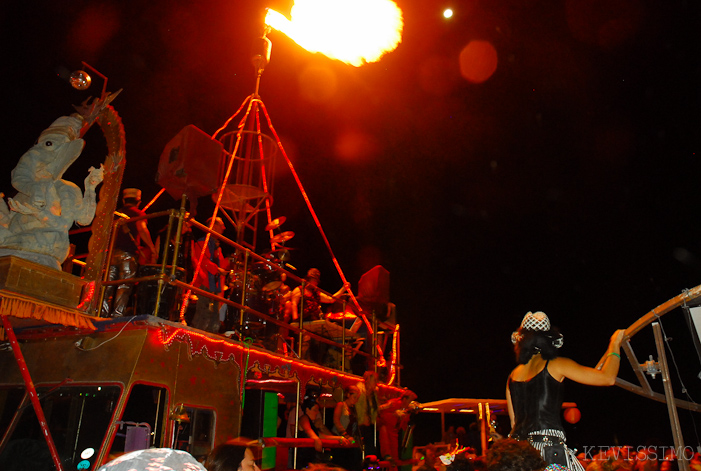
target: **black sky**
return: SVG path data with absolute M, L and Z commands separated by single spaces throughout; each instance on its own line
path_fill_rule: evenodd
M 625 327 L 656 306 L 701 282 L 699 204 L 700 16 L 695 1 L 598 0 L 538 1 L 510 0 L 443 2 L 425 0 L 398 2 L 406 18 L 402 45 L 377 63 L 355 68 L 305 51 L 279 33 L 271 32 L 272 60 L 263 75 L 260 92 L 275 127 L 302 180 L 339 261 L 354 286 L 362 273 L 378 263 L 390 270 L 392 302 L 396 303 L 402 331 L 402 382 L 426 401 L 452 397 L 503 397 L 505 380 L 513 364 L 509 337 L 527 310 L 544 310 L 565 334 L 564 353 L 587 365 L 596 363 L 614 329 Z M 153 180 L 162 148 L 183 127 L 192 123 L 211 135 L 255 88 L 250 53 L 266 5 L 288 14 L 290 1 L 87 1 L 66 2 L 27 1 L 4 8 L 1 14 L 4 167 L 1 189 L 10 196 L 9 171 L 49 123 L 100 90 L 100 80 L 87 92 L 73 91 L 62 78 L 85 61 L 109 77 L 108 91 L 124 90 L 113 104 L 125 124 L 128 162 L 123 185 L 141 187 L 147 200 L 160 189 Z M 652 437 L 672 444 L 665 407 L 616 388 L 596 389 L 569 384 L 566 398 L 579 403 L 583 418 L 570 432 L 570 440 L 586 445 L 639 444 Z M 282 166 L 276 179 L 274 216 L 287 216 L 284 229 L 295 231 L 293 264 L 303 271 L 314 265 L 323 269 L 322 287 L 334 292 L 341 283 L 289 174 Z M 495 74 L 480 85 L 461 78 L 457 58 L 464 45 L 475 39 L 490 41 L 500 60 Z M 698 358 L 683 343 L 688 334 L 678 311 L 665 317 L 690 394 L 701 395 Z M 88 167 L 104 159 L 104 145 L 95 129 L 84 152 L 65 178 L 81 184 Z M 366 146 L 353 158 L 344 157 L 343 136 L 365 136 Z M 682 412 L 686 444 L 698 444 L 689 414 Z M 457 16 L 446 22 L 440 15 L 445 6 L 453 6 Z M 172 208 L 176 203 L 165 196 L 153 209 Z M 639 358 L 654 353 L 641 338 Z

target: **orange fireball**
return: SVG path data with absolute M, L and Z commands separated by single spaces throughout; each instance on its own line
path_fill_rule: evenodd
M 394 50 L 400 44 L 403 27 L 402 10 L 391 0 L 296 0 L 292 8 L 289 19 L 274 10 L 268 9 L 265 22 L 269 26 L 284 33 L 309 52 L 318 52 L 356 67 L 371 62 L 376 62 L 385 54 Z

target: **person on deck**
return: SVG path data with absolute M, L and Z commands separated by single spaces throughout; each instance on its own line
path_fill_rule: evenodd
M 156 240 L 157 254 L 157 263 L 160 264 L 165 260 L 167 266 L 173 265 L 172 264 L 177 245 L 177 255 L 176 265 L 181 268 L 186 269 L 189 273 L 191 262 L 190 256 L 191 244 L 193 235 L 189 219 L 189 213 L 186 213 L 182 223 L 179 246 L 176 242 L 178 241 L 177 232 L 178 221 L 176 219 L 171 228 L 170 238 L 167 237 L 168 229 L 168 225 L 166 225 L 158 232 Z
M 526 440 L 538 450 L 547 464 L 554 464 L 564 466 L 573 471 L 585 471 L 574 454 L 565 444 L 565 435 L 560 418 L 563 399 L 563 380 L 567 378 L 582 384 L 602 386 L 614 385 L 620 363 L 620 347 L 625 335 L 624 330 L 617 330 L 612 336 L 608 347 L 601 361 L 599 369 L 583 366 L 570 359 L 558 356 L 558 349 L 562 346 L 563 338 L 557 329 L 551 326 L 548 316 L 542 312 L 527 312 L 518 331 L 512 334 L 518 365 L 508 377 L 506 392 L 507 405 L 512 427 L 510 437 L 519 440 Z
M 323 319 L 323 312 L 321 307 L 321 303 L 329 304 L 334 302 L 349 286 L 345 285 L 332 296 L 323 293 L 318 287 L 320 280 L 320 271 L 314 267 L 308 270 L 304 283 L 293 290 L 290 298 L 292 317 L 292 324 L 296 324 L 301 317 L 302 322 L 313 321 L 317 321 Z M 302 340 L 301 357 L 306 360 L 311 356 L 320 364 L 326 352 L 326 345 L 319 346 L 317 342 L 311 342 L 310 336 L 304 335 Z M 315 350 L 315 355 L 310 355 L 310 346 Z
M 182 224 L 180 238 L 177 233 L 178 220 L 174 220 L 174 224 L 164 226 L 157 234 L 155 244 L 157 250 L 156 263 L 144 271 L 140 270 L 140 276 L 154 275 L 160 272 L 165 261 L 165 274 L 170 275 L 176 251 L 177 251 L 176 269 L 174 275 L 177 280 L 189 283 L 192 272 L 190 268 L 191 264 L 190 251 L 192 247 L 192 231 L 188 218 L 190 214 L 186 214 Z M 176 286 L 170 285 L 159 286 L 158 281 L 151 281 L 139 284 L 137 291 L 138 298 L 137 303 L 140 314 L 146 313 L 155 315 L 156 307 L 156 300 L 160 298 L 157 315 L 162 318 L 177 321 L 180 306 L 178 301 L 182 298 L 182 290 Z M 170 228 L 170 237 L 167 236 Z
M 320 271 L 314 267 L 308 270 L 303 285 L 296 287 L 292 292 L 291 298 L 292 308 L 292 321 L 297 321 L 301 315 L 303 322 L 310 321 L 319 320 L 323 318 L 323 313 L 321 307 L 321 303 L 331 304 L 346 290 L 347 286 L 344 286 L 332 296 L 330 296 L 320 291 L 318 287 L 320 280 Z
M 218 238 L 211 234 L 210 236 L 207 249 L 201 263 L 197 277 L 193 284 L 197 288 L 204 290 L 219 296 L 223 296 L 225 278 L 229 268 L 229 260 L 223 256 Z M 220 303 L 205 296 L 198 295 L 196 310 L 192 323 L 193 327 L 213 333 L 219 333 L 221 324 L 219 311 Z M 206 237 L 202 237 L 192 244 L 191 256 L 195 269 L 202 253 Z M 225 227 L 223 220 L 217 216 L 211 229 L 216 233 L 223 234 Z M 208 226 L 212 224 L 212 217 L 207 220 Z
M 130 280 L 136 276 L 140 264 L 146 264 L 155 262 L 156 250 L 151 238 L 145 218 L 138 221 L 122 224 L 116 233 L 110 264 L 108 277 L 109 281 L 120 280 Z M 102 309 L 103 315 L 114 317 L 123 317 L 133 289 L 133 283 L 121 283 L 116 288 L 115 295 L 115 285 L 106 286 Z M 123 206 L 117 210 L 118 216 L 128 219 L 140 217 L 146 214 L 138 208 L 141 202 L 141 190 L 134 188 L 125 188 L 123 192 Z

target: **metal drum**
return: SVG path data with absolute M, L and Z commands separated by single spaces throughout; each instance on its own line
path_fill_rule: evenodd
M 263 305 L 261 295 L 261 285 L 260 278 L 256 275 L 250 272 L 246 273 L 241 270 L 237 270 L 230 273 L 227 280 L 228 289 L 226 295 L 227 298 L 233 302 L 244 305 L 260 312 Z M 264 328 L 266 322 L 257 316 L 246 311 L 243 318 L 243 329 L 252 332 Z M 225 330 L 232 330 L 238 327 L 240 319 L 240 309 L 229 306 L 226 313 L 225 326 Z
M 261 288 L 261 302 L 260 311 L 265 313 L 273 317 L 277 317 L 277 315 L 271 311 L 275 302 L 274 292 L 278 287 L 282 285 L 281 276 L 275 265 L 271 263 L 261 262 L 257 262 L 252 265 L 251 270 L 260 280 Z M 266 257 L 271 262 L 276 262 L 272 257 Z
M 251 271 L 260 279 L 262 287 L 270 284 L 271 283 L 280 282 L 281 278 L 280 273 L 276 268 L 278 268 L 273 264 L 262 262 L 257 262 L 253 264 Z
M 138 314 L 145 314 L 154 315 L 158 296 L 159 284 L 157 279 L 138 283 L 136 292 L 137 296 L 137 310 Z M 175 285 L 163 284 L 157 315 L 160 318 L 171 320 L 171 314 L 176 311 L 177 306 L 176 297 L 178 289 Z M 137 277 L 144 277 L 157 275 L 161 273 L 161 264 L 148 264 L 139 266 Z M 185 269 L 176 266 L 175 278 L 182 282 L 185 278 Z M 172 269 L 172 266 L 165 266 L 165 275 L 168 277 Z

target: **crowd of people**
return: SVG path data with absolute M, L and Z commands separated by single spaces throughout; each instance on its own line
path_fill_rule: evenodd
M 363 469 L 363 458 L 369 456 L 395 463 L 400 462 L 400 432 L 407 430 L 411 413 L 410 403 L 416 399 L 416 394 L 406 389 L 399 398 L 382 401 L 379 396 L 377 386 L 377 374 L 373 371 L 369 371 L 364 374 L 363 381 L 345 388 L 343 398 L 334 406 L 333 422 L 328 428 L 323 421 L 323 416 L 320 412 L 319 397 L 320 391 L 315 388 L 308 388 L 299 406 L 299 413 L 295 414 L 296 406 L 286 409 L 287 414 L 285 432 L 285 438 L 310 438 L 314 440 L 314 448 L 299 448 L 296 453 L 291 452 L 288 462 L 290 469 L 295 465 L 300 468 L 312 463 L 334 463 L 350 471 Z M 321 439 L 337 440 L 343 446 L 329 450 L 324 450 Z
M 395 468 L 399 463 L 400 431 L 407 429 L 411 412 L 411 403 L 417 396 L 407 389 L 398 398 L 382 401 L 378 394 L 376 372 L 368 371 L 360 382 L 345 388 L 343 398 L 334 406 L 333 424 L 325 425 L 319 401 L 320 389 L 308 387 L 298 406 L 288 408 L 284 432 L 285 438 L 311 439 L 314 446 L 291 448 L 288 463 L 288 469 L 339 469 L 349 471 L 357 471 L 372 468 L 372 463 L 388 463 Z M 204 468 L 208 471 L 256 471 L 260 469 L 260 450 L 257 441 L 240 438 L 234 441 L 219 445 L 211 451 L 201 465 L 185 452 L 178 450 L 160 449 L 142 450 L 123 455 L 101 467 L 99 471 L 147 470 L 152 462 L 166 464 L 174 470 L 200 471 Z M 322 440 L 332 440 L 338 443 L 339 447 L 325 448 Z
M 151 314 L 174 321 L 184 321 L 196 328 L 215 334 L 228 334 L 238 332 L 241 336 L 260 340 L 259 345 L 271 350 L 283 352 L 300 351 L 303 359 L 324 363 L 328 347 L 307 334 L 303 335 L 299 346 L 292 347 L 299 339 L 285 327 L 265 320 L 200 293 L 192 293 L 186 301 L 183 296 L 184 291 L 169 285 L 162 289 L 157 313 L 155 299 L 158 288 L 158 281 L 132 282 L 137 277 L 157 275 L 163 263 L 169 268 L 173 266 L 178 233 L 177 228 L 165 226 L 158 231 L 154 242 L 145 213 L 141 208 L 141 190 L 127 187 L 122 193 L 122 204 L 116 212 L 116 218 L 125 220 L 116 230 L 110 263 L 108 281 L 119 283 L 106 285 L 102 303 L 102 317 L 119 317 L 137 314 Z M 326 324 L 309 325 L 305 324 L 325 319 L 325 307 L 339 300 L 351 287 L 347 283 L 331 296 L 319 288 L 322 273 L 316 268 L 310 268 L 299 285 L 293 289 L 286 284 L 287 275 L 274 267 L 282 265 L 282 252 L 274 250 L 267 254 L 267 263 L 251 259 L 235 248 L 226 253 L 219 237 L 225 234 L 226 226 L 222 217 L 208 218 L 205 224 L 212 229 L 211 236 L 202 231 L 196 236 L 187 219 L 182 223 L 177 250 L 176 277 L 181 281 L 191 282 L 195 288 L 246 306 L 295 327 L 304 322 L 304 328 L 325 337 Z M 353 332 L 354 336 L 363 334 L 364 330 L 359 324 Z M 338 326 L 348 328 L 343 318 Z M 181 309 L 186 302 L 190 309 Z
M 311 439 L 313 445 L 291 448 L 287 468 L 317 471 L 355 471 L 379 469 L 397 469 L 401 466 L 411 466 L 412 471 L 564 471 L 579 467 L 586 471 L 678 471 L 677 457 L 670 447 L 612 447 L 582 452 L 577 456 L 561 441 L 549 438 L 540 448 L 537 441 L 521 438 L 517 424 L 522 420 L 520 409 L 513 406 L 511 437 L 493 435 L 485 452 L 481 453 L 463 442 L 467 435 L 463 427 L 449 427 L 443 435 L 444 443 L 415 447 L 412 460 L 400 460 L 400 436 L 407 430 L 414 407 L 415 394 L 407 389 L 398 397 L 385 401 L 379 396 L 376 373 L 368 370 L 360 383 L 347 386 L 333 410 L 332 424 L 326 425 L 320 404 L 320 389 L 308 387 L 298 406 L 287 407 L 285 421 L 278 434 L 290 438 Z M 162 464 L 171 460 L 170 469 L 192 471 L 259 471 L 261 467 L 261 453 L 258 441 L 240 438 L 214 448 L 200 464 L 183 451 L 165 449 L 145 450 L 124 455 L 102 467 L 99 471 L 146 470 L 149 460 L 158 460 Z M 549 342 L 562 337 L 550 328 L 549 321 L 542 313 L 528 313 L 515 337 L 516 352 L 521 354 L 530 331 L 545 332 Z M 691 471 L 701 471 L 701 455 L 688 448 L 684 459 L 688 460 Z M 615 351 L 620 345 L 620 333 L 614 333 L 608 350 Z M 512 376 L 518 381 L 518 366 L 509 378 L 509 387 L 513 386 Z M 332 448 L 324 447 L 324 440 L 332 440 L 338 444 Z M 545 366 L 533 376 L 553 373 Z M 606 354 L 600 371 L 606 371 L 606 360 L 613 355 Z M 537 355 L 550 356 L 542 347 Z M 553 363 L 553 357 L 545 362 Z
M 261 449 L 257 441 L 244 438 L 239 438 L 215 447 L 201 463 L 186 451 L 162 448 L 155 448 L 127 453 L 101 466 L 98 471 L 145 471 L 157 469 L 176 471 L 261 471 Z M 483 456 L 477 455 L 474 449 L 458 448 L 439 456 L 433 446 L 425 447 L 412 463 L 412 471 L 562 471 L 566 468 L 556 464 L 547 464 L 542 458 L 540 453 L 526 441 L 504 438 L 495 441 Z M 581 460 L 587 471 L 678 471 L 677 462 L 673 452 L 665 452 L 653 446 L 636 449 L 624 446 L 611 448 Z M 312 471 L 349 471 L 353 469 L 335 461 L 313 461 L 295 469 L 303 468 Z M 382 466 L 387 467 L 387 463 L 382 464 L 375 456 L 363 461 L 360 469 L 367 470 L 378 469 Z M 701 453 L 690 453 L 688 457 L 690 471 L 701 471 Z
M 472 449 L 463 450 L 447 459 L 450 463 L 444 466 L 447 471 L 515 471 L 538 470 L 557 471 L 567 469 L 561 465 L 546 463 L 538 451 L 526 441 L 505 438 L 495 441 L 484 456 L 477 456 Z M 581 453 L 578 457 L 580 462 L 586 471 L 678 471 L 678 463 L 676 454 L 667 447 L 647 446 L 635 448 L 631 446 L 610 447 L 593 454 Z M 690 451 L 685 458 L 688 462 L 691 471 L 701 471 L 701 453 Z

